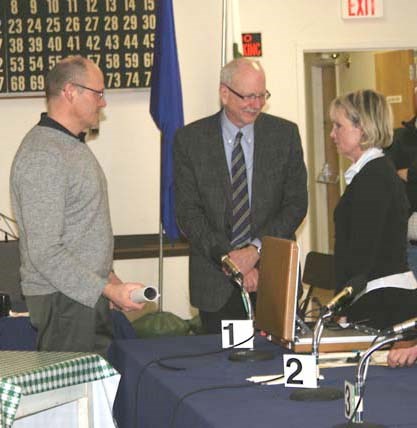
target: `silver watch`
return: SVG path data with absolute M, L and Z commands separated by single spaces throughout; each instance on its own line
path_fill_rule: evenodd
M 259 256 L 261 255 L 261 252 L 262 248 L 257 246 L 258 245 L 256 245 L 252 243 L 250 244 L 249 245 L 254 247 L 256 250 Z

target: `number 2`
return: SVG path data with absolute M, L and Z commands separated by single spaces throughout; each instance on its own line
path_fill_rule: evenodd
M 302 369 L 302 365 L 301 361 L 295 358 L 291 358 L 287 360 L 286 366 L 289 368 L 293 365 L 295 364 L 296 367 L 293 373 L 289 376 L 288 377 L 287 383 L 290 384 L 294 384 L 301 385 L 303 384 L 303 380 L 295 379 L 295 377 L 301 373 Z

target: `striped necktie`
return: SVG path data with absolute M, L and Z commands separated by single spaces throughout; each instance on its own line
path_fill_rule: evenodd
M 235 248 L 240 248 L 246 245 L 250 242 L 250 211 L 248 187 L 245 160 L 244 153 L 241 145 L 241 141 L 243 134 L 239 131 L 236 135 L 232 155 L 231 175 L 232 191 L 232 234 L 231 245 Z

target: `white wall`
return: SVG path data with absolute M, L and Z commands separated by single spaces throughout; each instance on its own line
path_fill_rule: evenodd
M 295 1 L 273 0 L 240 0 L 242 32 L 262 32 L 263 46 L 263 62 L 267 75 L 267 85 L 272 94 L 268 109 L 270 113 L 283 116 L 298 123 L 304 143 L 306 132 L 303 55 L 309 51 L 351 51 L 364 48 L 415 47 L 417 43 L 417 2 L 413 0 L 384 0 L 384 18 L 346 22 L 340 19 L 339 0 L 299 0 Z M 106 120 L 102 123 L 99 136 L 91 145 L 104 169 L 108 179 L 112 216 L 115 234 L 158 233 L 159 136 L 148 114 L 148 91 L 109 93 L 107 99 Z M 221 13 L 221 0 L 174 0 L 177 35 L 183 90 L 185 119 L 187 123 L 218 110 L 217 90 L 220 61 Z M 43 99 L 0 99 L 1 136 L 0 157 L 0 212 L 11 215 L 8 193 L 8 176 L 12 157 L 25 131 L 37 121 L 43 104 Z M 185 317 L 191 316 L 185 291 L 188 279 L 186 258 L 174 258 L 165 262 L 165 308 Z M 116 267 L 125 279 L 135 279 L 154 284 L 157 282 L 157 260 L 142 260 L 138 261 L 116 261 Z M 308 251 L 310 244 L 310 228 L 308 218 L 299 233 L 304 254 Z
M 384 15 L 383 19 L 342 20 L 340 10 L 340 1 L 332 0 L 298 0 L 293 2 L 285 1 L 259 0 L 255 2 L 251 0 L 240 0 L 241 10 L 242 31 L 247 32 L 262 31 L 263 43 L 263 62 L 267 75 L 267 85 L 272 94 L 269 111 L 274 114 L 281 115 L 295 121 L 299 124 L 303 142 L 306 143 L 306 106 L 304 100 L 304 74 L 303 59 L 305 52 L 322 51 L 351 51 L 359 49 L 411 47 L 417 44 L 417 27 L 414 20 L 417 15 L 417 2 L 410 0 L 385 0 L 384 5 Z M 310 245 L 310 227 L 308 217 L 299 234 L 303 252 L 308 252 Z

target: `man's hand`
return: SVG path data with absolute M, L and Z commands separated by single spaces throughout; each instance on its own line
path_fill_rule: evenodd
M 142 288 L 145 286 L 140 283 L 115 283 L 109 282 L 105 287 L 102 294 L 109 299 L 111 303 L 122 310 L 127 312 L 135 310 L 140 310 L 144 308 L 145 303 L 135 303 L 131 300 L 130 296 L 132 291 L 138 288 Z
M 402 169 L 397 170 L 397 173 L 400 178 L 406 182 L 408 181 L 408 169 L 406 168 Z
M 250 245 L 240 249 L 230 251 L 228 255 L 232 261 L 238 268 L 244 276 L 248 274 L 255 266 L 258 261 L 259 261 L 260 257 L 255 247 Z
M 243 286 L 247 292 L 253 292 L 257 291 L 259 275 L 259 272 L 257 268 L 254 268 L 250 271 L 245 275 L 244 274 L 244 279 Z
M 417 340 L 411 341 L 405 341 L 397 342 L 389 352 L 388 354 L 387 361 L 388 365 L 393 368 L 397 367 L 412 366 L 416 362 L 417 358 Z

